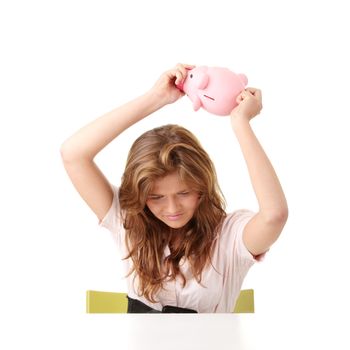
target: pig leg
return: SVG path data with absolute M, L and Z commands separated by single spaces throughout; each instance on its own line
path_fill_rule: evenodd
M 202 105 L 202 103 L 199 97 L 195 95 L 192 99 L 194 111 L 197 111 Z

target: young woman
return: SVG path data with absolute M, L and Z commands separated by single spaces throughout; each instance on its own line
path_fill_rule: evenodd
M 167 125 L 145 132 L 132 144 L 120 186 L 111 185 L 95 163 L 94 158 L 102 149 L 127 128 L 167 104 L 173 103 L 185 94 L 176 87 L 184 80 L 191 65 L 179 64 L 174 68 L 163 73 L 153 87 L 143 95 L 104 115 L 84 127 L 64 142 L 60 150 L 65 168 L 73 184 L 81 196 L 99 218 L 99 225 L 111 230 L 123 255 L 128 287 L 128 312 L 232 312 L 244 278 L 251 266 L 262 258 L 279 236 L 287 220 L 288 208 L 282 188 L 271 164 L 250 126 L 250 120 L 260 113 L 262 106 L 261 91 L 254 88 L 247 88 L 237 98 L 238 105 L 231 113 L 230 117 L 233 133 L 237 138 L 247 165 L 251 181 L 259 206 L 258 213 L 243 209 L 230 213 L 225 213 L 224 202 L 217 180 L 214 165 L 194 135 L 178 125 Z

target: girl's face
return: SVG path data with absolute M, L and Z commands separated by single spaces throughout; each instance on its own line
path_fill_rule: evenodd
M 151 191 L 147 198 L 146 203 L 147 206 L 154 216 L 172 228 L 180 228 L 186 225 L 193 216 L 198 206 L 200 198 L 199 192 L 194 190 L 181 180 L 177 172 L 169 174 L 162 178 L 156 180 Z

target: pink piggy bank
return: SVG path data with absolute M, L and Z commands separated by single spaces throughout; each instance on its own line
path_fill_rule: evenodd
M 215 67 L 199 66 L 188 71 L 187 76 L 183 83 L 177 86 L 180 90 L 184 91 L 193 103 L 193 107 L 196 112 L 201 107 L 211 113 L 222 116 L 227 116 L 237 105 L 236 99 L 240 93 L 244 90 L 248 80 L 244 74 L 236 74 L 228 69 L 220 67 Z

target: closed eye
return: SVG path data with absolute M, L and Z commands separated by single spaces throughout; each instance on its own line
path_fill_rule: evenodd
M 159 200 L 165 197 L 161 195 L 149 195 L 147 199 L 150 200 Z M 177 193 L 177 195 L 184 196 L 186 196 L 190 194 L 190 191 L 185 191 Z
M 158 200 L 164 197 L 162 196 L 158 196 L 152 195 L 147 198 L 150 200 Z

